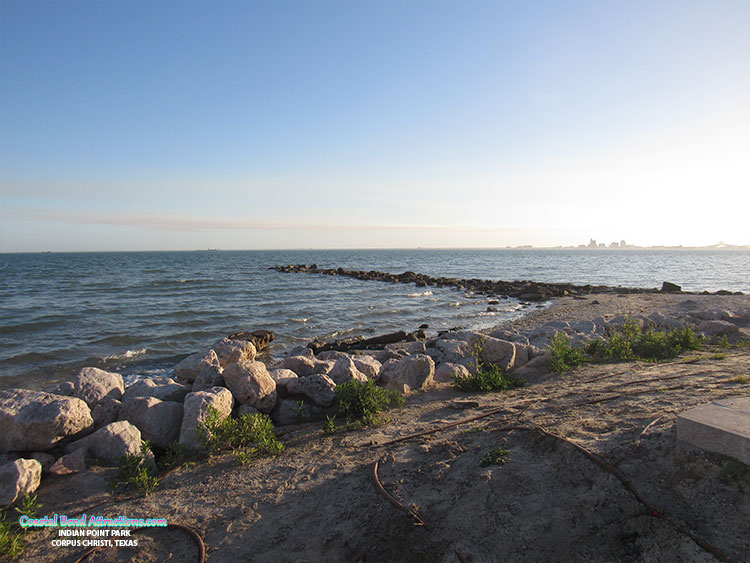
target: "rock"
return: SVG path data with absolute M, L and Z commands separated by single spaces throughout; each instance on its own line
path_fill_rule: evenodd
M 279 425 L 285 425 L 296 424 L 320 419 L 322 415 L 323 411 L 320 407 L 301 401 L 289 399 L 283 399 L 278 401 L 271 415 L 272 419 Z
M 19 459 L 17 460 L 0 466 L 0 507 L 8 506 L 24 496 L 35 492 L 40 484 L 42 471 L 42 467 L 39 461 L 31 459 Z
M 71 381 L 62 382 L 49 391 L 52 394 L 67 396 L 74 396 L 75 388 L 75 384 Z
M 661 288 L 660 292 L 671 293 L 680 293 L 682 290 L 680 286 L 671 282 L 664 281 Z
M 267 370 L 274 381 L 278 384 L 280 381 L 284 381 L 290 379 L 294 379 L 298 378 L 298 375 L 290 369 L 282 368 L 275 368 Z
M 83 400 L 75 397 L 67 397 L 36 391 L 17 389 L 0 390 L 0 452 L 17 451 L 46 451 L 62 439 L 82 433 L 92 428 L 94 423 L 89 407 Z
M 248 414 L 262 414 L 256 408 L 247 404 L 239 405 L 236 412 L 236 417 L 240 418 Z
M 457 363 L 467 358 L 471 358 L 472 356 L 473 349 L 469 342 L 462 340 L 443 340 L 441 339 L 436 342 L 436 349 L 442 353 L 442 357 L 446 363 Z
M 590 334 L 596 332 L 596 324 L 592 321 L 587 321 L 575 321 L 570 323 L 570 328 L 572 329 L 577 333 Z
M 479 402 L 474 400 L 453 400 L 449 402 L 449 406 L 454 409 L 459 410 L 469 409 L 474 408 L 479 408 Z
M 223 418 L 231 415 L 234 400 L 232 394 L 227 388 L 215 387 L 206 390 L 190 393 L 186 397 L 183 405 L 184 413 L 180 432 L 179 443 L 185 445 L 196 448 L 202 448 L 203 446 L 198 430 L 198 425 L 205 421 L 209 406 L 215 408 Z
M 316 360 L 315 359 L 313 367 L 313 374 L 328 375 L 333 369 L 336 363 L 335 361 L 327 360 L 324 361 Z
M 495 338 L 502 340 L 523 344 L 528 345 L 530 340 L 526 336 L 510 330 L 500 329 L 489 333 L 489 336 Z
M 121 401 L 109 398 L 105 398 L 97 403 L 91 410 L 91 414 L 94 421 L 94 427 L 97 429 L 113 422 L 119 419 L 119 414 L 121 406 Z
M 290 356 L 283 360 L 281 367 L 292 371 L 300 377 L 305 377 L 313 374 L 313 369 L 316 363 L 314 358 L 306 356 Z
M 301 356 L 306 357 L 310 359 L 314 359 L 314 355 L 313 350 L 307 347 L 303 346 L 296 346 L 287 353 L 287 356 Z
M 317 355 L 317 359 L 327 361 L 331 361 L 335 362 L 340 359 L 349 359 L 352 357 L 345 352 L 332 350 L 330 351 L 324 351 Z
M 84 447 L 91 457 L 106 463 L 117 465 L 121 457 L 129 455 L 137 455 L 141 454 L 142 440 L 141 433 L 137 427 L 124 419 L 105 426 L 86 437 L 70 444 L 65 448 L 68 454 Z
M 407 356 L 407 353 L 403 350 L 383 350 L 375 354 L 375 359 L 381 363 L 381 365 L 391 359 L 397 359 L 402 358 Z
M 529 346 L 520 343 L 512 342 L 513 346 L 515 350 L 515 356 L 511 366 L 510 364 L 507 369 L 512 370 L 516 369 L 525 365 L 530 360 L 529 353 Z
M 81 448 L 73 452 L 62 456 L 49 468 L 49 473 L 60 476 L 85 471 L 87 466 L 87 448 Z
M 140 380 L 127 387 L 123 396 L 123 403 L 138 397 L 153 397 L 165 401 L 182 402 L 186 396 L 191 390 L 190 386 L 183 385 L 168 377 L 160 376 Z
M 382 364 L 373 357 L 363 354 L 352 356 L 355 367 L 368 378 L 377 380 Z
M 91 409 L 100 401 L 106 398 L 117 400 L 121 400 L 124 390 L 124 383 L 120 374 L 105 371 L 94 367 L 85 367 L 75 377 L 72 382 L 74 385 L 74 396 L 84 400 Z
M 138 397 L 123 404 L 120 414 L 121 418 L 130 422 L 140 430 L 142 439 L 147 440 L 159 447 L 165 447 L 179 438 L 183 415 L 183 407 L 181 403 L 160 400 L 153 397 Z
M 224 373 L 224 378 L 226 386 L 231 392 L 237 402 L 250 405 L 265 413 L 270 413 L 275 405 L 277 399 L 276 384 L 263 363 L 254 361 L 246 361 L 241 363 L 228 366 Z
M 238 340 L 225 338 L 213 344 L 212 348 L 218 357 L 221 368 L 224 369 L 229 365 L 246 361 L 254 361 L 256 356 L 256 349 L 252 342 L 245 340 Z
M 48 470 L 54 463 L 56 461 L 55 456 L 45 452 L 36 452 L 27 457 L 39 461 L 42 467 L 43 472 Z
M 229 336 L 229 339 L 234 340 L 243 340 L 248 341 L 253 344 L 253 345 L 258 353 L 268 347 L 275 338 L 275 335 L 272 331 L 263 329 L 246 332 L 238 332 Z
M 465 366 L 451 363 L 441 363 L 436 368 L 434 378 L 435 382 L 442 383 L 452 383 L 455 375 L 466 377 L 470 376 L 470 371 Z
M 385 388 L 397 390 L 402 393 L 406 393 L 413 390 L 425 388 L 431 386 L 434 382 L 435 365 L 433 359 L 426 355 L 415 355 L 399 359 L 389 360 L 382 366 L 379 379 L 380 384 Z
M 336 384 L 326 375 L 313 374 L 313 375 L 290 380 L 287 385 L 287 390 L 290 394 L 297 395 L 302 395 L 310 399 L 314 404 L 324 407 L 330 406 L 335 401 L 336 395 L 335 390 Z
M 177 364 L 174 368 L 174 374 L 176 379 L 181 382 L 192 384 L 204 368 L 213 365 L 219 367 L 220 363 L 217 355 L 214 350 L 209 350 L 208 353 L 201 352 L 190 355 Z
M 739 327 L 732 323 L 721 320 L 706 320 L 697 325 L 697 330 L 709 336 L 727 336 L 739 333 Z
M 531 359 L 528 363 L 513 371 L 516 377 L 525 379 L 530 384 L 538 383 L 549 377 L 550 373 L 548 366 L 549 362 L 549 354 L 542 354 Z
M 193 383 L 192 387 L 192 391 L 198 391 L 217 386 L 224 386 L 225 384 L 223 376 L 223 369 L 219 366 L 211 365 L 204 368 Z
M 516 357 L 516 347 L 513 343 L 497 339 L 490 337 L 486 337 L 481 345 L 479 356 L 484 363 L 497 365 L 504 370 L 512 369 L 515 363 Z
M 337 359 L 331 371 L 327 374 L 337 385 L 346 381 L 355 380 L 361 382 L 365 382 L 369 379 L 357 369 L 352 359 L 348 356 Z

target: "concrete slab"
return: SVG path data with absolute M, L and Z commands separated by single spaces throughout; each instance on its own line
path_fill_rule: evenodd
M 681 413 L 677 418 L 677 439 L 706 450 L 730 456 L 750 465 L 750 397 L 737 398 L 720 400 L 702 405 Z

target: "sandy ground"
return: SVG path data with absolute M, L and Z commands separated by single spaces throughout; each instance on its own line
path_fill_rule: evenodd
M 113 471 L 98 468 L 73 477 L 46 479 L 39 491 L 44 513 L 162 518 L 195 529 L 204 540 L 208 561 L 308 562 L 327 561 L 410 561 L 427 562 L 562 561 L 716 561 L 708 549 L 717 548 L 726 560 L 750 561 L 750 468 L 729 458 L 683 447 L 675 439 L 676 414 L 693 406 L 720 398 L 750 395 L 750 347 L 726 350 L 706 349 L 663 364 L 638 362 L 587 366 L 562 375 L 551 374 L 526 387 L 499 394 L 463 394 L 447 386 L 410 396 L 404 408 L 390 412 L 390 422 L 378 428 L 324 435 L 317 423 L 284 428 L 280 437 L 287 447 L 282 455 L 243 466 L 230 453 L 178 470 L 164 478 L 158 490 L 148 497 L 116 502 L 105 490 Z M 749 303 L 749 297 L 646 295 L 608 295 L 579 300 L 566 298 L 513 324 L 527 329 L 552 319 L 572 320 L 683 307 L 687 299 L 714 308 Z M 197 545 L 185 531 L 169 529 L 134 534 L 141 544 L 136 548 L 108 548 L 90 556 L 87 561 L 197 561 Z M 87 550 L 49 546 L 57 531 L 30 531 L 24 561 L 75 561 Z M 574 445 L 555 435 L 580 445 L 619 470 L 647 504 Z M 425 525 L 391 505 L 376 488 L 372 470 L 377 461 L 382 486 L 404 505 L 415 510 Z M 389 444 L 384 442 L 495 411 L 491 415 L 417 438 Z M 480 466 L 488 451 L 499 446 L 510 451 L 510 460 L 502 465 Z M 477 405 L 460 411 L 449 404 L 455 399 L 476 401 Z

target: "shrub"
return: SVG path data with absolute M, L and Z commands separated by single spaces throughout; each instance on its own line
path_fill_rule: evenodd
M 503 465 L 509 462 L 511 458 L 511 452 L 508 450 L 498 446 L 489 451 L 480 463 L 481 468 L 492 465 Z
M 371 425 L 377 425 L 383 422 L 379 413 L 392 408 L 403 405 L 405 401 L 403 396 L 394 390 L 387 390 L 377 386 L 374 380 L 368 379 L 365 383 L 352 380 L 341 383 L 336 388 L 336 395 L 338 402 L 338 411 L 346 420 L 347 426 L 356 428 Z
M 159 480 L 155 475 L 155 467 L 150 458 L 150 443 L 147 441 L 142 445 L 140 454 L 124 456 L 120 458 L 119 463 L 118 472 L 116 476 L 110 483 L 110 489 L 113 493 L 120 489 L 135 489 L 141 494 L 146 496 L 153 492 L 159 484 Z
M 219 411 L 212 407 L 208 407 L 206 418 L 198 427 L 198 432 L 202 442 L 211 456 L 224 449 L 250 448 L 246 455 L 254 457 L 265 455 L 279 455 L 284 449 L 284 445 L 276 439 L 273 425 L 269 416 L 261 413 L 246 414 L 236 419 L 229 417 L 223 417 Z
M 497 365 L 491 363 L 487 368 L 482 364 L 478 364 L 476 372 L 467 376 L 455 374 L 453 378 L 453 385 L 457 390 L 467 392 L 488 392 L 501 391 L 523 386 L 523 381 L 517 378 L 513 375 L 505 372 Z
M 169 444 L 158 459 L 157 463 L 160 469 L 165 471 L 184 464 L 184 463 L 197 457 L 198 451 L 191 447 L 175 441 Z
M 586 357 L 582 349 L 578 348 L 573 348 L 567 335 L 562 332 L 558 332 L 552 340 L 551 351 L 551 365 L 553 370 L 557 372 L 562 372 L 581 365 L 586 361 Z

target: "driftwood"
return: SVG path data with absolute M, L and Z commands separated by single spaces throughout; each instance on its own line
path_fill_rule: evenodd
M 312 342 L 307 345 L 315 354 L 325 351 L 339 351 L 362 350 L 366 349 L 371 350 L 383 349 L 387 345 L 402 342 L 412 342 L 425 340 L 427 337 L 425 331 L 421 329 L 410 333 L 402 331 L 386 334 L 370 338 L 366 338 L 359 336 L 328 342 Z
M 275 334 L 269 330 L 257 330 L 248 332 L 244 331 L 238 332 L 228 336 L 229 339 L 250 341 L 253 344 L 258 352 L 266 348 L 275 338 Z

